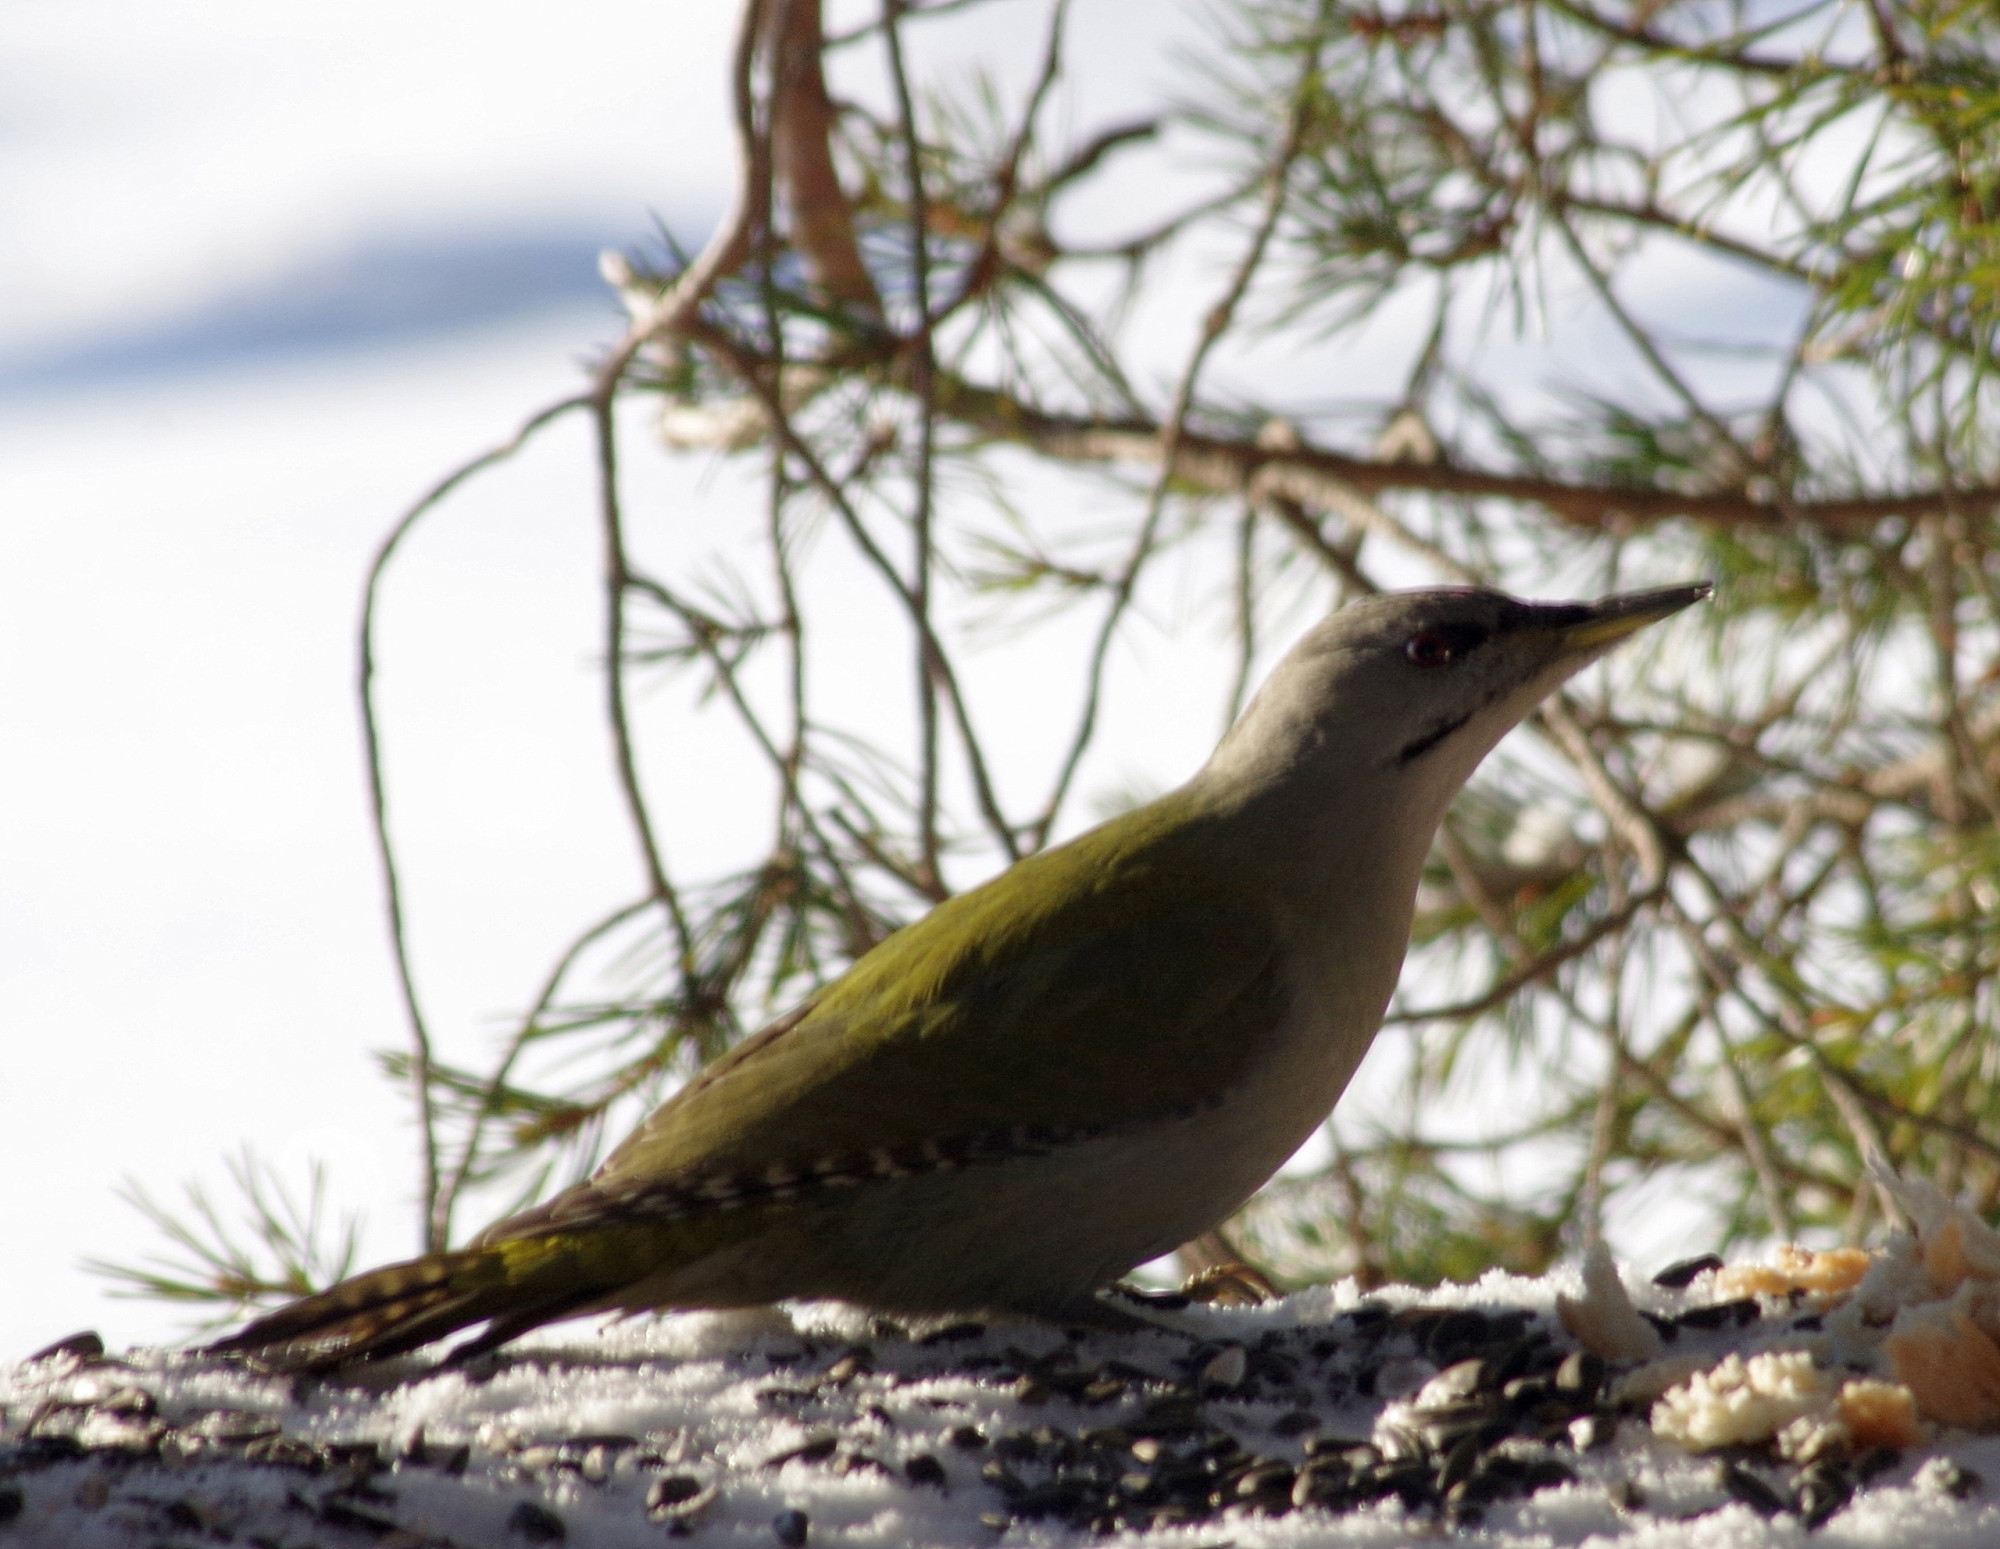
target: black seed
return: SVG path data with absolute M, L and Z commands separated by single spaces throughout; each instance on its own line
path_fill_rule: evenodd
M 1336 1462 L 1352 1473 L 1373 1468 L 1383 1460 L 1381 1450 L 1371 1442 L 1338 1437 L 1320 1437 L 1307 1444 L 1307 1456 L 1315 1461 L 1326 1460 Z
M 935 1455 L 928 1453 L 918 1453 L 911 1456 L 904 1465 L 905 1477 L 914 1485 L 943 1488 L 947 1480 L 946 1470 L 941 1462 Z
M 1671 1289 L 1684 1288 L 1703 1273 L 1722 1268 L 1725 1263 L 1717 1254 L 1708 1253 L 1674 1262 L 1651 1278 L 1655 1286 Z
M 1291 1464 L 1282 1461 L 1270 1460 L 1256 1463 L 1236 1479 L 1235 1493 L 1240 1499 L 1266 1495 L 1278 1495 L 1289 1499 L 1297 1471 Z
M 1852 1497 L 1852 1486 L 1842 1470 L 1814 1465 L 1803 1471 L 1797 1488 L 1795 1508 L 1808 1532 L 1815 1530 L 1840 1512 Z
M 1702 1329 L 1717 1329 L 1733 1325 L 1742 1326 L 1755 1321 L 1761 1316 L 1761 1307 L 1755 1298 L 1741 1298 L 1692 1309 L 1681 1313 L 1675 1321 L 1679 1326 Z
M 1615 1439 L 1620 1419 L 1616 1413 L 1601 1411 L 1580 1416 L 1570 1425 L 1569 1433 L 1572 1444 L 1580 1451 L 1593 1450 L 1607 1445 Z
M 1529 1459 L 1520 1470 L 1518 1476 L 1521 1486 L 1531 1494 L 1547 1488 L 1559 1487 L 1575 1481 L 1575 1474 L 1567 1465 L 1554 1458 Z
M 326 1499 L 321 1502 L 318 1515 L 321 1521 L 332 1526 L 358 1529 L 378 1536 L 396 1529 L 394 1519 L 339 1499 Z M 177 1526 L 200 1526 L 199 1519 L 182 1503 L 177 1503 L 192 1521 Z M 553 1538 L 559 1540 L 563 1535 L 559 1520 Z M 551 1541 L 545 1537 L 536 1537 L 535 1542 Z M 510 1520 L 510 1526 L 519 1526 Z
M 1980 1489 L 1982 1478 L 1975 1472 L 1948 1458 L 1939 1457 L 1927 1462 L 1917 1475 L 1917 1482 L 1925 1488 L 1946 1494 L 1956 1499 L 1963 1499 Z
M 1613 1504 L 1623 1510 L 1636 1511 L 1644 1507 L 1647 1500 L 1644 1490 L 1631 1479 L 1618 1479 L 1607 1488 L 1607 1493 Z
M 1539 1352 L 1550 1345 L 1549 1336 L 1541 1330 L 1512 1341 L 1493 1361 L 1492 1383 L 1503 1388 L 1511 1381 L 1531 1374 L 1535 1368 Z
M 93 1408 L 110 1414 L 142 1417 L 154 1414 L 157 1406 L 152 1394 L 140 1388 L 128 1386 L 116 1390 L 94 1404 Z
M 103 1356 L 105 1349 L 101 1336 L 95 1330 L 84 1330 L 65 1337 L 36 1351 L 27 1357 L 29 1363 L 64 1355 L 92 1358 Z
M 799 1446 L 772 1456 L 764 1461 L 763 1467 L 779 1467 L 794 1460 L 812 1463 L 822 1462 L 832 1455 L 838 1444 L 838 1436 L 828 1434 L 811 1438 Z
M 1365 1480 L 1357 1478 L 1357 1485 L 1365 1485 L 1370 1494 L 1378 1498 L 1391 1494 L 1396 1494 L 1407 1508 L 1415 1508 L 1433 1495 L 1434 1481 L 1430 1466 L 1421 1459 L 1393 1463 L 1385 1463 L 1370 1471 Z
M 86 1450 L 74 1436 L 65 1434 L 42 1434 L 25 1437 L 18 1445 L 16 1455 L 21 1462 L 29 1465 L 66 1461 L 84 1456 Z
M 1350 1498 L 1349 1470 L 1343 1465 L 1333 1460 L 1317 1460 L 1310 1463 L 1295 1476 L 1291 1498 L 1293 1506 L 1300 1507 L 1315 1505 L 1332 1506 L 1345 1504 Z
M 566 1528 L 561 1518 L 548 1509 L 533 1501 L 524 1500 L 517 1503 L 508 1519 L 508 1528 L 535 1543 L 561 1542 L 566 1538 Z
M 1059 1480 L 1055 1482 L 1025 1489 L 1009 1501 L 1010 1510 L 1018 1517 L 1043 1517 L 1071 1513 L 1084 1504 L 1085 1488 L 1078 1483 Z
M 1473 1358 L 1460 1361 L 1446 1368 L 1427 1381 L 1416 1397 L 1418 1405 L 1425 1409 L 1440 1409 L 1472 1397 L 1486 1385 L 1488 1366 L 1483 1359 Z
M 1605 1372 L 1605 1363 L 1601 1357 L 1587 1350 L 1577 1350 L 1569 1353 L 1557 1368 L 1553 1380 L 1553 1386 L 1558 1392 L 1586 1399 L 1594 1398 L 1603 1383 Z
M 999 1459 L 992 1459 L 982 1466 L 981 1477 L 988 1482 L 1008 1494 L 1017 1494 L 1026 1488 L 1022 1481 L 1015 1475 Z
M 947 1439 L 952 1446 L 961 1450 L 979 1450 L 987 1444 L 986 1436 L 976 1427 L 971 1425 L 963 1425 L 952 1428 L 947 1434 Z
M 1900 1463 L 1902 1454 L 1896 1449 L 1885 1447 L 1877 1447 L 1868 1450 L 1853 1460 L 1852 1466 L 1855 1477 L 1859 1482 L 1866 1483 Z
M 646 1509 L 650 1513 L 666 1512 L 700 1495 L 705 1487 L 698 1477 L 683 1474 L 662 1477 L 653 1481 L 648 1489 L 645 1500 Z
M 1293 1436 L 1317 1429 L 1320 1421 L 1312 1411 L 1304 1409 L 1296 1409 L 1279 1416 L 1271 1425 L 1272 1433 L 1282 1436 Z
M 1770 1517 L 1786 1509 L 1786 1502 L 1769 1484 L 1736 1464 L 1725 1462 L 1717 1467 L 1716 1482 L 1731 1498 L 1748 1506 L 1761 1516 Z
M 1016 1380 L 1013 1387 L 1013 1396 L 1016 1402 L 1026 1405 L 1038 1405 L 1047 1402 L 1052 1394 L 1048 1384 L 1041 1379 L 1032 1375 L 1023 1375 Z
M 459 1444 L 445 1453 L 438 1466 L 443 1473 L 454 1476 L 463 1474 L 469 1462 L 471 1449 L 469 1444 Z
M 983 1323 L 966 1321 L 953 1323 L 941 1328 L 917 1342 L 920 1346 L 929 1347 L 981 1337 L 988 1331 Z
M 1449 1448 L 1439 1468 L 1436 1483 L 1440 1492 L 1448 1492 L 1470 1478 L 1481 1456 L 1480 1438 L 1476 1433 L 1463 1436 Z
M 11 1488 L 0 1488 L 0 1525 L 10 1522 L 20 1515 L 24 1508 L 25 1502 L 21 1490 Z
M 777 1541 L 788 1549 L 799 1549 L 807 1543 L 809 1532 L 809 1518 L 805 1512 L 794 1509 L 781 1512 L 772 1519 L 772 1532 Z
M 1677 1339 L 1680 1332 L 1680 1324 L 1674 1320 L 1660 1317 L 1641 1309 L 1639 1314 L 1659 1335 L 1663 1343 L 1672 1343 Z
M 204 1526 L 202 1518 L 186 1500 L 175 1500 L 165 1505 L 162 1515 L 169 1526 L 182 1532 L 200 1532 Z M 337 1517 L 328 1515 L 330 1511 L 336 1512 L 341 1509 L 337 1503 L 327 1503 L 321 1510 L 322 1519 L 336 1525 L 342 1525 Z
M 1427 1352 L 1442 1365 L 1448 1365 L 1484 1345 L 1490 1337 L 1488 1320 L 1480 1313 L 1465 1308 L 1448 1313 L 1433 1326 L 1425 1343 Z
M 1377 1329 L 1388 1322 L 1392 1315 L 1390 1307 L 1382 1302 L 1370 1300 L 1361 1303 L 1341 1315 L 1354 1329 L 1361 1330 Z
M 226 1443 L 239 1443 L 277 1434 L 282 1430 L 281 1423 L 275 1417 L 237 1410 L 215 1410 L 200 1415 L 184 1428 L 187 1434 Z M 412 1439 L 411 1446 L 417 1454 L 411 1461 L 419 1461 L 423 1450 L 423 1438 L 420 1430 Z M 405 1456 L 411 1456 L 411 1448 L 406 1448 Z

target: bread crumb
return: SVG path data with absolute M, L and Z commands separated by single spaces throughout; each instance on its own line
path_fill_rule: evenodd
M 1782 1456 L 1800 1463 L 1837 1452 L 1857 1454 L 1877 1446 L 1905 1449 L 1921 1440 L 1915 1397 L 1906 1386 L 1869 1379 L 1841 1381 L 1837 1375 L 1818 1368 L 1807 1350 L 1763 1352 L 1746 1360 L 1734 1353 L 1661 1396 L 1650 1417 L 1655 1433 L 1694 1452 L 1775 1441 Z
M 1874 1256 L 1858 1247 L 1814 1251 L 1787 1244 L 1777 1248 L 1769 1264 L 1729 1265 L 1717 1272 L 1714 1283 L 1717 1294 L 1724 1299 L 1760 1295 L 1784 1296 L 1799 1290 L 1827 1307 L 1846 1296 L 1864 1278 Z
M 1831 1405 L 1835 1391 L 1831 1378 L 1815 1369 L 1811 1356 L 1803 1351 L 1763 1352 L 1746 1361 L 1735 1353 L 1666 1393 L 1652 1409 L 1651 1425 L 1655 1433 L 1692 1451 L 1704 1451 L 1733 1444 L 1755 1444 L 1768 1441 L 1802 1418 L 1818 1419 Z
M 1972 1319 L 1963 1293 L 1949 1302 L 1936 1302 L 1900 1310 L 1883 1348 L 1895 1378 L 1912 1392 L 1918 1412 L 1926 1419 L 1978 1431 L 2000 1431 L 2000 1348 Z
M 1838 1416 L 1853 1451 L 1858 1454 L 1880 1446 L 1900 1450 L 1918 1445 L 1922 1439 L 1914 1394 L 1906 1385 L 1860 1378 L 1843 1384 L 1837 1403 Z

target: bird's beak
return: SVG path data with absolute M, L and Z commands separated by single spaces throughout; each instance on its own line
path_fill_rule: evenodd
M 1712 594 L 1712 583 L 1704 581 L 1679 586 L 1615 595 L 1586 606 L 1584 617 L 1563 630 L 1562 650 L 1565 655 L 1599 651 L 1635 632 L 1704 599 Z

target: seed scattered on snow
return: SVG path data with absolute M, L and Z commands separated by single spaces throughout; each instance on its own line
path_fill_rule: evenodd
M 1199 1380 L 1203 1387 L 1214 1389 L 1235 1389 L 1243 1383 L 1248 1369 L 1247 1351 L 1240 1345 L 1229 1345 L 1210 1358 L 1201 1368 Z
M 1983 1482 L 1978 1474 L 1949 1458 L 1938 1457 L 1928 1460 L 1918 1471 L 1915 1482 L 1922 1488 L 1963 1500 L 1979 1491 Z
M 547 1543 L 560 1542 L 566 1539 L 567 1531 L 563 1520 L 552 1511 L 534 1501 L 522 1500 L 516 1504 L 508 1519 L 508 1529 L 532 1543 Z
M 1723 1267 L 1725 1262 L 1718 1254 L 1706 1253 L 1701 1255 L 1680 1260 L 1667 1266 L 1652 1277 L 1652 1285 L 1666 1289 L 1684 1289 L 1703 1274 Z

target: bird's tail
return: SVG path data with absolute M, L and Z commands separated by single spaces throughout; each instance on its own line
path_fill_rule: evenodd
M 206 1348 L 210 1352 L 246 1354 L 262 1366 L 291 1371 L 325 1370 L 356 1361 L 402 1354 L 476 1323 L 487 1322 L 486 1331 L 451 1353 L 455 1362 L 489 1350 L 524 1331 L 584 1307 L 608 1289 L 593 1276 L 577 1276 L 576 1255 L 564 1253 L 560 1241 L 544 1240 L 524 1255 L 522 1242 L 497 1243 L 429 1255 L 356 1275 L 322 1292 L 294 1301 Z

